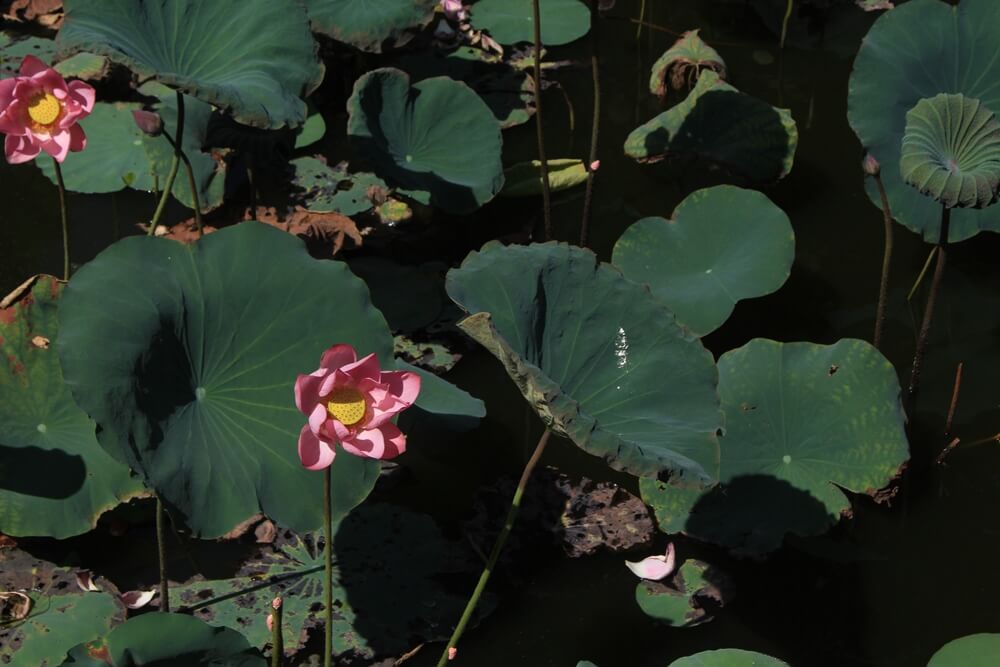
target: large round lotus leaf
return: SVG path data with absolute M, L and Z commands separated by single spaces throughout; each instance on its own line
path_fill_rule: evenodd
M 895 165 L 899 164 L 907 113 L 919 100 L 943 93 L 959 94 L 979 100 L 994 112 L 1000 111 L 1000 87 L 993 85 L 1000 77 L 1000 59 L 996 58 L 996 45 L 1000 29 L 1000 16 L 994 0 L 964 0 L 954 5 L 938 0 L 911 0 L 883 14 L 876 20 L 861 45 L 849 84 L 848 119 L 865 149 L 877 158 L 882 166 L 881 173 L 894 218 L 930 242 L 939 242 L 941 204 L 906 184 Z M 968 238 L 983 230 L 1000 231 L 1000 208 L 954 210 L 950 217 L 949 240 L 954 242 Z M 867 188 L 872 201 L 879 205 L 879 195 L 872 179 L 868 179 Z
M 670 663 L 669 667 L 788 667 L 787 663 L 770 656 L 740 649 L 721 649 L 702 652 L 694 655 L 681 658 Z
M 98 102 L 90 115 L 80 121 L 80 125 L 85 131 L 88 141 L 86 150 L 69 154 L 61 166 L 66 189 L 73 192 L 92 193 L 116 192 L 134 184 L 151 169 L 144 145 L 144 136 L 133 120 L 132 111 L 141 108 L 139 104 Z M 52 182 L 56 182 L 53 160 L 44 153 L 37 158 L 35 163 Z
M 437 76 L 446 76 L 469 85 L 489 107 L 503 129 L 526 123 L 534 113 L 533 78 L 525 68 L 515 67 L 512 63 L 482 49 L 470 47 L 459 47 L 450 52 L 436 50 L 406 56 L 400 59 L 399 67 L 409 73 L 414 81 Z
M 952 641 L 946 644 L 934 654 L 928 663 L 928 667 L 993 667 L 997 662 L 997 656 L 1000 656 L 1000 634 L 981 633 L 966 636 Z
M 464 589 L 452 590 L 441 582 L 460 577 L 474 577 L 482 564 L 465 544 L 446 538 L 430 517 L 386 504 L 364 504 L 335 526 L 333 548 L 334 574 L 334 599 L 333 652 L 367 660 L 384 655 L 400 655 L 419 641 L 447 639 L 466 602 Z M 286 651 L 292 653 L 304 646 L 312 629 L 322 627 L 324 564 L 318 533 L 287 540 L 280 536 L 274 550 L 247 561 L 232 579 L 201 581 L 172 588 L 172 599 L 178 608 L 212 624 L 240 630 L 254 646 L 263 647 L 272 639 L 266 624 L 271 599 L 280 595 L 284 603 L 282 616 Z
M 726 75 L 725 64 L 718 52 L 703 41 L 699 35 L 699 29 L 686 32 L 654 63 L 649 84 L 651 92 L 661 98 L 666 96 L 668 89 L 679 90 L 690 87 L 696 82 L 702 69 L 710 69 L 716 72 L 724 79 Z
M 100 447 L 94 435 L 95 425 L 77 406 L 64 382 L 54 344 L 58 332 L 57 311 L 62 284 L 51 276 L 40 276 L 29 291 L 8 308 L 0 310 L 0 487 L 0 533 L 17 536 L 46 536 L 64 538 L 83 533 L 93 528 L 102 513 L 142 491 L 142 484 Z
M 65 20 L 56 40 L 62 52 L 86 51 L 105 56 L 132 69 L 141 79 L 154 79 L 231 113 L 239 122 L 258 127 L 273 128 L 304 123 L 307 105 L 301 100 L 321 83 L 323 72 L 304 7 L 294 0 L 243 0 L 237 3 L 196 0 L 65 0 Z
M 892 366 L 871 344 L 849 338 L 828 346 L 806 343 L 783 343 L 757 338 L 746 345 L 723 355 L 719 360 L 720 388 L 727 429 L 721 440 L 720 486 L 702 495 L 643 480 L 640 487 L 645 501 L 653 506 L 662 530 L 683 532 L 730 548 L 744 555 L 761 555 L 779 547 L 788 532 L 806 536 L 824 533 L 851 505 L 839 487 L 857 493 L 874 494 L 894 478 L 909 456 L 898 379 Z
M 262 655 L 250 645 L 240 633 L 232 629 L 213 627 L 196 618 L 186 615 L 154 612 L 138 616 L 115 628 L 103 638 L 74 647 L 61 665 L 65 667 L 135 667 L 139 665 L 170 667 L 183 665 L 187 667 L 266 667 L 267 663 Z
M 1000 124 L 992 111 L 983 106 L 980 101 L 960 95 L 941 94 L 932 98 L 922 99 L 907 113 L 901 153 L 900 169 L 905 182 L 949 208 L 956 207 L 982 208 L 994 203 L 1000 183 Z
M 340 262 L 310 259 L 302 241 L 272 227 L 254 221 L 221 230 L 188 247 L 165 239 L 142 237 L 123 238 L 85 266 L 72 279 L 61 306 L 59 351 L 67 381 L 78 403 L 98 422 L 100 445 L 139 472 L 198 535 L 217 537 L 259 511 L 296 530 L 312 530 L 322 525 L 322 474 L 303 469 L 297 456 L 297 439 L 305 420 L 294 404 L 293 387 L 297 374 L 315 371 L 322 352 L 334 343 L 351 343 L 361 355 L 374 351 L 383 364 L 392 364 L 392 338 L 380 313 L 371 305 L 367 288 Z M 362 500 L 372 487 L 379 468 L 377 462 L 340 453 L 332 466 L 335 512 L 344 513 Z
M 314 30 L 364 51 L 380 53 L 384 46 L 391 48 L 408 41 L 406 34 L 409 29 L 422 27 L 429 23 L 434 14 L 437 0 L 306 0 L 309 16 Z
M 633 131 L 625 141 L 625 154 L 641 162 L 654 162 L 667 158 L 693 158 L 717 165 L 736 175 L 753 182 L 771 182 L 782 178 L 791 170 L 798 139 L 797 128 L 789 110 L 777 108 L 743 93 L 721 80 L 715 71 L 703 70 L 695 87 L 684 100 Z
M 794 233 L 786 215 L 762 193 L 730 186 L 719 186 L 696 191 L 681 202 L 670 220 L 656 217 L 642 219 L 628 228 L 615 244 L 612 261 L 632 281 L 649 284 L 652 293 L 673 310 L 679 319 L 701 336 L 714 331 L 728 319 L 737 301 L 775 292 L 787 280 L 794 257 Z
M 532 0 L 478 0 L 471 8 L 471 20 L 475 28 L 488 31 L 491 37 L 501 44 L 514 44 L 520 42 L 534 42 L 534 36 Z M 590 12 L 587 6 L 578 0 L 540 0 L 541 42 L 549 46 L 556 46 L 571 42 L 587 34 L 590 28 Z
M 384 68 L 367 73 L 357 81 L 349 103 L 348 135 L 358 152 L 372 163 L 377 173 L 417 200 L 457 213 L 471 212 L 493 198 L 505 183 L 501 161 L 502 138 L 500 126 L 485 103 L 466 85 L 445 77 L 429 78 L 411 85 L 409 74 L 396 69 Z
M 675 484 L 705 484 L 715 479 L 718 460 L 717 432 L 723 425 L 716 390 L 717 374 L 711 355 L 691 333 L 676 322 L 673 314 L 641 286 L 626 279 L 613 267 L 598 262 L 592 252 L 555 242 L 511 247 L 492 241 L 447 274 L 447 293 L 470 315 L 458 324 L 500 360 L 527 400 L 550 428 L 565 436 L 587 452 L 605 459 L 612 467 L 638 475 L 658 476 Z

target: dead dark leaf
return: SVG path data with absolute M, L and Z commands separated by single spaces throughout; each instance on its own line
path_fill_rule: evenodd
M 9 592 L 0 592 L 0 622 L 4 623 L 20 621 L 26 618 L 31 610 L 33 603 L 30 597 L 22 592 L 11 591 Z
M 55 29 L 60 27 L 63 17 L 63 0 L 12 0 L 0 3 L 3 7 L 3 18 L 19 22 L 33 22 L 44 27 Z
M 310 211 L 298 205 L 292 212 L 281 219 L 274 207 L 257 207 L 256 216 L 247 209 L 244 215 L 245 220 L 255 219 L 293 234 L 332 243 L 332 254 L 335 255 L 343 246 L 345 238 L 350 238 L 357 247 L 363 245 L 363 235 L 351 218 L 335 212 L 326 212 L 322 213 Z
M 265 520 L 255 528 L 255 532 L 256 542 L 259 544 L 269 544 L 273 543 L 277 535 L 277 529 L 274 523 L 269 520 Z

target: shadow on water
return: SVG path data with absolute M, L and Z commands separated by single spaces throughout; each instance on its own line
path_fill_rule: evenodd
M 62 499 L 70 497 L 80 490 L 87 476 L 86 466 L 81 456 L 68 454 L 61 450 L 49 450 L 36 447 L 11 447 L 0 444 L 0 489 L 31 496 L 55 499 Z

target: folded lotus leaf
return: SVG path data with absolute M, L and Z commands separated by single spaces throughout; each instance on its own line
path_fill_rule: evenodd
M 958 207 L 982 208 L 995 202 L 1000 184 L 1000 124 L 993 113 L 979 101 L 959 94 L 952 95 L 942 93 L 932 98 L 922 99 L 907 113 L 902 145 L 900 167 L 905 182 L 949 208 Z
M 699 29 L 686 32 L 666 51 L 654 63 L 649 84 L 650 92 L 662 98 L 666 96 L 668 89 L 680 90 L 686 87 L 691 87 L 697 80 L 702 69 L 710 69 L 718 73 L 721 79 L 726 79 L 726 65 L 716 50 L 704 42 L 699 35 Z
M 741 92 L 721 79 L 718 73 L 706 68 L 700 74 L 697 84 L 685 99 L 633 131 L 625 141 L 625 154 L 641 162 L 654 162 L 667 158 L 692 158 L 720 166 L 728 171 L 749 181 L 765 183 L 783 178 L 791 170 L 798 139 L 797 128 L 789 110 L 777 108 Z
M 613 467 L 637 475 L 659 477 L 677 485 L 702 486 L 716 479 L 717 433 L 723 426 L 716 395 L 716 372 L 711 355 L 692 334 L 676 322 L 673 314 L 643 287 L 624 278 L 614 267 L 599 263 L 590 251 L 554 243 L 507 247 L 493 241 L 467 257 L 460 268 L 449 271 L 446 287 L 450 297 L 471 315 L 458 324 L 499 359 L 524 396 L 547 426 Z
M 938 0 L 910 0 L 879 16 L 861 43 L 848 86 L 848 120 L 864 148 L 882 164 L 881 176 L 894 218 L 928 242 L 937 243 L 940 236 L 941 204 L 906 184 L 899 169 L 907 114 L 921 99 L 932 98 L 941 93 L 958 94 L 979 100 L 990 110 L 1000 113 L 1000 87 L 993 84 L 1000 78 L 1000 60 L 996 56 L 996 45 L 1000 35 L 1000 14 L 994 0 L 963 0 L 956 4 Z M 983 230 L 1000 231 L 1000 207 L 983 208 L 956 208 L 950 215 L 949 241 L 954 242 L 969 238 Z M 880 197 L 873 179 L 867 179 L 867 191 L 873 203 L 881 207 Z
M 438 0 L 306 0 L 310 20 L 314 31 L 368 52 L 379 53 L 385 48 L 399 46 L 408 41 L 407 30 L 425 27 L 433 17 Z

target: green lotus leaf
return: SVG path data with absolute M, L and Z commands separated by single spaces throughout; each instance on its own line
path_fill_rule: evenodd
M 505 170 L 505 186 L 500 195 L 507 197 L 515 197 L 541 195 L 543 190 L 540 159 L 527 162 L 518 163 Z M 583 160 L 566 158 L 547 160 L 550 191 L 557 192 L 575 187 L 586 182 L 588 174 L 587 168 Z
M 385 48 L 400 46 L 409 40 L 409 29 L 425 27 L 433 17 L 438 0 L 306 0 L 310 20 L 315 31 L 367 52 L 380 53 Z
M 448 53 L 437 51 L 404 57 L 400 61 L 400 68 L 408 72 L 414 81 L 439 76 L 446 76 L 469 85 L 488 106 L 504 130 L 527 122 L 534 113 L 533 78 L 529 72 L 479 48 L 460 47 Z
M 124 618 L 124 608 L 117 598 L 106 592 L 80 592 L 51 596 L 34 593 L 29 594 L 33 601 L 32 611 L 25 621 L 3 630 L 0 634 L 0 661 L 10 667 L 35 667 L 60 664 L 69 650 L 78 644 L 96 639 L 107 632 Z
M 349 103 L 348 135 L 359 153 L 373 164 L 376 173 L 418 201 L 456 213 L 468 213 L 482 206 L 499 192 L 504 182 L 501 160 L 502 139 L 500 126 L 484 102 L 466 85 L 445 77 L 435 77 L 412 84 L 406 73 L 396 69 L 384 68 L 367 73 L 357 81 Z
M 339 167 L 330 167 L 323 162 L 313 157 L 303 157 L 290 161 L 294 169 L 293 185 L 304 191 L 305 205 L 308 210 L 316 212 L 337 212 L 348 217 L 371 211 L 375 204 L 372 198 L 383 199 L 391 193 L 391 189 L 384 181 L 373 174 L 364 172 L 350 173 Z
M 970 635 L 956 639 L 946 644 L 933 655 L 928 663 L 928 667 L 990 667 L 996 663 L 996 658 L 1000 653 L 1000 634 L 980 633 Z
M 488 31 L 491 37 L 501 44 L 511 44 L 534 41 L 532 0 L 478 0 L 471 8 L 471 21 L 475 28 Z M 569 43 L 587 34 L 590 28 L 590 12 L 588 7 L 578 0 L 540 0 L 541 42 L 548 46 L 555 46 Z
M 128 469 L 107 455 L 97 442 L 94 423 L 77 406 L 64 382 L 54 343 L 58 333 L 57 311 L 63 286 L 52 276 L 39 276 L 31 287 L 10 307 L 0 310 L 0 449 L 0 533 L 16 536 L 49 536 L 62 539 L 89 531 L 102 513 L 144 490 L 140 481 L 132 477 Z
M 318 86 L 324 75 L 304 7 L 294 0 L 245 0 L 236 4 L 191 0 L 65 0 L 65 19 L 56 41 L 61 51 L 69 53 L 84 51 L 102 55 L 131 69 L 142 80 L 151 78 L 232 114 L 237 121 L 257 127 L 273 128 L 302 125 L 306 118 L 306 106 L 302 99 Z
M 675 531 L 682 526 L 685 533 L 729 548 L 740 554 L 757 556 L 779 548 L 787 532 L 805 536 L 823 534 L 851 505 L 840 489 L 873 495 L 895 477 L 909 456 L 898 379 L 892 365 L 873 347 L 864 341 L 845 339 L 828 346 L 806 343 L 782 343 L 756 338 L 743 347 L 724 354 L 719 361 L 719 388 L 726 417 L 726 433 L 721 439 L 720 486 L 702 495 L 686 492 L 645 480 L 639 482 L 644 500 L 653 506 L 662 530 Z
M 943 93 L 963 95 L 977 100 L 994 112 L 1000 111 L 1000 88 L 992 85 L 1000 76 L 1000 59 L 995 58 L 997 40 L 1000 35 L 1000 17 L 992 0 L 964 0 L 956 4 L 935 0 L 912 0 L 880 15 L 862 42 L 855 61 L 848 92 L 848 120 L 866 150 L 882 164 L 881 174 L 894 218 L 929 242 L 937 243 L 940 236 L 941 204 L 906 184 L 899 169 L 889 167 L 900 163 L 907 112 L 921 100 Z M 954 242 L 969 238 L 983 230 L 1000 231 L 1000 208 L 953 210 L 950 217 L 949 240 Z M 867 179 L 868 195 L 880 207 L 880 198 L 873 179 Z
M 95 80 L 102 78 L 107 74 L 108 62 L 106 58 L 92 54 L 82 53 L 63 60 L 59 60 L 54 40 L 37 37 L 29 37 L 17 40 L 5 33 L 0 33 L 0 78 L 18 75 L 23 58 L 27 55 L 34 55 L 45 63 L 51 65 L 61 76 Z
M 629 279 L 649 285 L 652 292 L 698 335 L 709 334 L 724 323 L 739 300 L 770 294 L 779 289 L 789 276 L 795 250 L 794 233 L 786 214 L 761 193 L 732 186 L 718 186 L 697 191 L 685 198 L 675 210 L 671 220 L 655 217 L 641 219 L 626 230 L 615 244 L 612 261 Z
M 73 192 L 92 193 L 115 192 L 137 183 L 143 174 L 147 174 L 151 168 L 144 144 L 144 135 L 133 120 L 132 111 L 141 108 L 140 104 L 118 102 L 114 103 L 96 102 L 91 114 L 80 121 L 80 125 L 85 131 L 88 143 L 86 150 L 69 154 L 61 166 L 66 189 Z M 54 184 L 57 180 L 51 158 L 43 153 L 34 162 Z
M 299 129 L 295 138 L 294 149 L 304 148 L 322 139 L 326 132 L 326 124 L 323 115 L 310 106 L 309 113 L 303 126 Z
M 230 628 L 213 627 L 196 618 L 187 615 L 153 612 L 136 617 L 113 629 L 103 638 L 75 646 L 61 665 L 65 667 L 131 667 L 139 665 L 183 665 L 187 667 L 266 667 L 267 663 L 262 655 L 250 646 L 245 637 Z
M 60 310 L 59 351 L 67 381 L 77 401 L 100 424 L 99 441 L 108 452 L 138 471 L 195 533 L 208 538 L 222 535 L 260 510 L 293 530 L 313 530 L 322 524 L 322 475 L 303 469 L 295 448 L 304 418 L 294 405 L 293 387 L 297 374 L 315 371 L 322 352 L 335 343 L 353 344 L 360 355 L 375 352 L 383 363 L 392 363 L 392 338 L 383 318 L 371 304 L 367 289 L 342 263 L 311 259 L 302 241 L 262 223 L 250 222 L 217 231 L 189 247 L 164 239 L 137 237 L 122 239 L 86 265 L 72 279 Z M 335 512 L 345 514 L 372 490 L 379 463 L 340 453 L 332 466 Z
M 722 649 L 705 651 L 673 661 L 668 667 L 788 667 L 787 663 L 781 661 L 776 658 L 759 653 L 740 649 Z
M 479 418 L 486 416 L 485 404 L 480 399 L 476 398 L 435 374 L 401 360 L 397 358 L 395 367 L 399 370 L 412 372 L 421 376 L 422 380 L 420 394 L 414 406 L 428 412 L 437 414 L 463 416 Z
M 723 81 L 715 71 L 705 69 L 701 72 L 697 84 L 684 100 L 633 131 L 625 141 L 625 154 L 641 162 L 654 162 L 667 158 L 696 158 L 722 167 L 728 171 L 750 181 L 761 183 L 775 181 L 785 176 L 791 170 L 798 139 L 797 128 L 789 110 L 777 108 L 741 92 Z
M 644 613 L 657 620 L 665 622 L 674 627 L 692 627 L 711 620 L 712 616 L 702 607 L 699 598 L 704 597 L 718 598 L 718 591 L 714 590 L 713 584 L 704 576 L 709 566 L 701 561 L 686 561 L 669 581 L 670 585 L 654 581 L 641 581 L 637 586 L 635 595 L 637 603 Z
M 649 84 L 651 93 L 661 98 L 665 97 L 669 88 L 676 90 L 692 87 L 699 77 L 700 72 L 704 69 L 715 71 L 721 79 L 726 79 L 726 65 L 716 50 L 705 43 L 699 36 L 699 30 L 686 31 L 654 64 Z
M 717 374 L 711 355 L 691 333 L 676 323 L 674 315 L 641 286 L 626 279 L 610 265 L 598 263 L 592 252 L 562 244 L 550 243 L 507 247 L 491 241 L 448 274 L 446 288 L 452 299 L 471 315 L 458 325 L 495 355 L 540 417 L 556 433 L 568 437 L 583 450 L 605 459 L 611 467 L 637 475 L 658 476 L 674 484 L 703 485 L 715 479 L 718 451 L 716 432 L 723 427 L 716 391 Z
M 995 201 L 1000 183 L 1000 124 L 992 111 L 984 107 L 980 101 L 960 95 L 943 94 L 920 100 L 907 114 L 901 152 L 900 169 L 905 182 L 949 208 L 956 207 L 984 208 Z
M 333 544 L 334 578 L 333 598 L 335 609 L 333 629 L 334 655 L 348 654 L 367 661 L 379 655 L 397 655 L 413 647 L 413 640 L 433 641 L 447 638 L 465 603 L 464 591 L 453 592 L 440 582 L 457 576 L 474 577 L 481 564 L 465 545 L 446 538 L 429 516 L 384 504 L 364 504 L 336 525 Z M 171 588 L 172 598 L 180 609 L 210 623 L 240 630 L 254 646 L 264 647 L 272 638 L 266 624 L 272 598 L 282 596 L 282 620 L 287 654 L 304 647 L 310 629 L 323 626 L 322 601 L 324 566 L 318 533 L 302 537 L 280 538 L 277 549 L 246 562 L 232 579 L 202 581 Z

